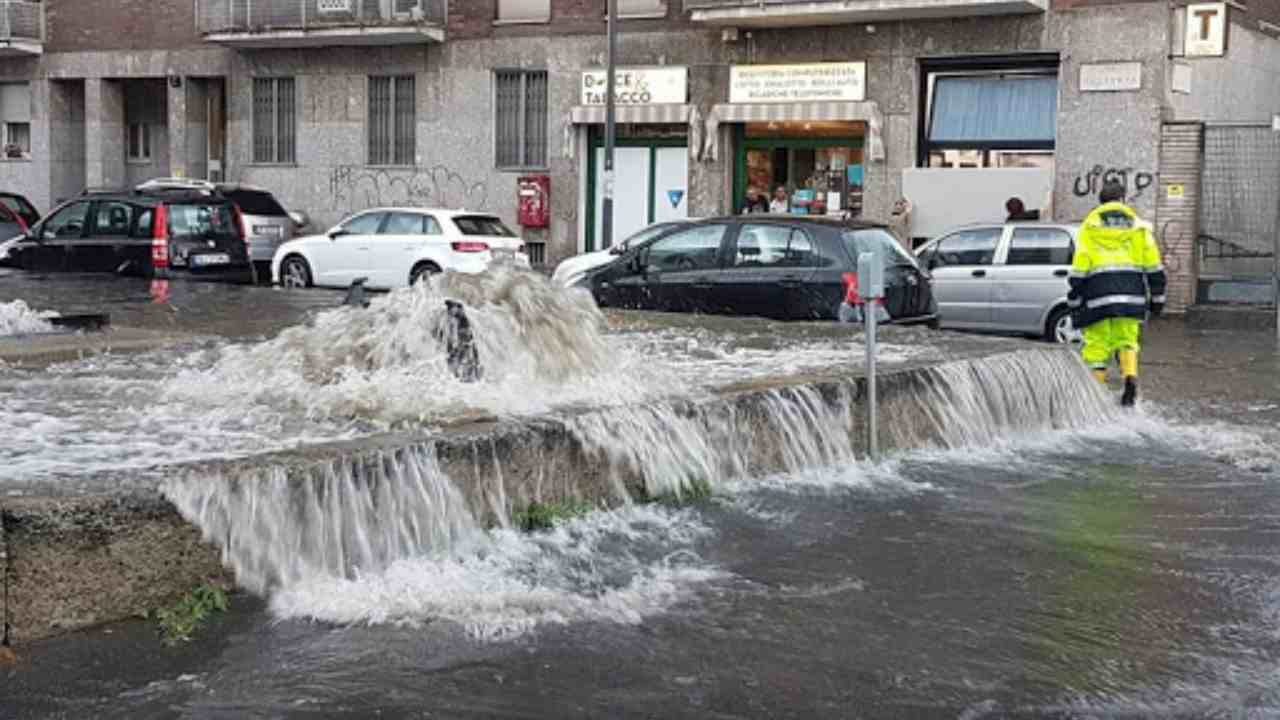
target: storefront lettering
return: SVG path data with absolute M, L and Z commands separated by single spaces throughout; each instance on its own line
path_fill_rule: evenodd
M 1145 190 L 1154 183 L 1155 178 L 1152 173 L 1145 171 L 1136 171 L 1131 167 L 1118 168 L 1114 167 L 1107 168 L 1102 165 L 1095 165 L 1086 173 L 1075 178 L 1073 185 L 1073 193 L 1078 197 L 1085 197 L 1096 195 L 1106 183 L 1118 182 L 1126 189 L 1129 201 L 1141 198 Z
M 777 102 L 822 100 L 845 101 L 860 101 L 865 99 L 865 62 L 848 63 L 827 63 L 811 65 L 750 66 L 735 66 L 731 67 L 730 102 Z
M 673 104 L 685 102 L 687 94 L 687 71 L 684 67 L 672 68 L 652 68 L 614 71 L 614 100 L 617 105 Z M 603 71 L 587 71 L 582 74 L 582 105 L 605 105 L 607 98 L 607 74 Z

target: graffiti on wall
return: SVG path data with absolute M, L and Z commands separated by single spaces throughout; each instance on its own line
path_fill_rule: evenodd
M 1191 256 L 1188 247 L 1192 241 L 1191 229 L 1187 223 L 1176 219 L 1167 221 L 1161 226 L 1157 240 L 1163 264 L 1167 273 L 1171 278 L 1180 274 L 1184 268 L 1184 256 Z
M 1076 197 L 1085 197 L 1096 196 L 1105 184 L 1115 181 L 1124 186 L 1129 200 L 1139 200 L 1145 191 L 1155 183 L 1155 176 L 1151 172 L 1136 170 L 1132 167 L 1106 167 L 1100 164 L 1093 166 L 1090 170 L 1074 179 L 1073 192 Z
M 335 167 L 330 176 L 330 200 L 332 209 L 348 213 L 379 206 L 406 206 L 477 210 L 485 210 L 488 202 L 488 185 L 486 180 L 472 181 L 453 169 L 443 165 L 396 168 L 372 168 L 354 165 Z

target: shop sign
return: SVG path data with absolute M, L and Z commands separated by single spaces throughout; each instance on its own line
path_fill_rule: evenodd
M 620 105 L 684 104 L 687 100 L 687 67 L 616 68 L 614 72 L 615 92 L 615 104 Z M 607 75 L 605 70 L 591 70 L 582 72 L 581 91 L 581 105 L 602 106 L 606 104 L 607 92 Z
M 1080 69 L 1080 92 L 1128 91 L 1141 89 L 1142 64 L 1138 62 L 1126 62 L 1124 63 L 1111 63 L 1081 64 Z
M 848 62 L 793 65 L 748 65 L 731 67 L 729 100 L 733 103 L 804 102 L 811 101 L 865 101 L 866 62 Z
M 1225 54 L 1227 35 L 1227 3 L 1199 3 L 1186 6 L 1186 25 L 1184 55 L 1190 57 L 1198 57 L 1221 56 Z

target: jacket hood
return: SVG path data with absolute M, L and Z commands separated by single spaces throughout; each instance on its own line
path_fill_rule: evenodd
M 1146 225 L 1132 208 L 1120 202 L 1113 202 L 1100 205 L 1088 215 L 1083 225 L 1085 230 L 1090 234 L 1091 240 L 1101 246 L 1111 249 L 1118 249 L 1128 244 L 1134 231 L 1143 231 Z

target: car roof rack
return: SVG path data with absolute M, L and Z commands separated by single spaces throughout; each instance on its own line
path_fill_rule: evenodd
M 158 190 L 179 189 L 209 191 L 211 192 L 217 190 L 217 185 L 207 181 L 187 178 L 163 177 L 149 180 L 135 186 L 135 190 L 144 192 Z

